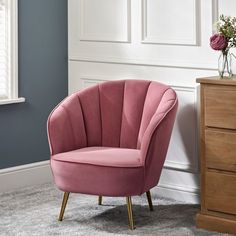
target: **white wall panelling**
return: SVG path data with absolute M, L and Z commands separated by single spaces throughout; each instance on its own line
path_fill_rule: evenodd
M 107 81 L 109 81 L 109 79 L 105 80 L 107 79 L 99 79 L 96 77 L 97 78 L 92 79 L 94 78 L 88 79 L 90 78 L 80 78 L 80 79 L 82 82 L 82 89 L 85 88 L 87 88 L 94 85 Z
M 131 17 L 131 0 L 101 0 L 97 1 L 91 0 L 80 0 L 80 35 L 79 39 L 82 41 L 93 41 L 97 42 L 101 41 L 106 42 L 130 42 L 131 38 L 131 27 L 130 23 Z
M 214 32 L 216 31 L 214 27 L 214 23 L 218 20 L 219 14 L 219 7 L 218 0 L 212 0 L 212 28 L 213 26 L 212 31 Z
M 215 0 L 218 5 L 218 15 L 222 14 L 230 16 L 235 16 L 236 2 L 235 0 Z
M 212 0 L 212 2 L 213 8 L 212 6 L 213 14 L 213 23 L 218 20 L 219 16 L 219 15 L 223 14 L 229 16 L 235 16 L 236 2 L 235 0 Z
M 209 76 L 213 74 L 217 75 L 217 71 L 204 70 L 192 69 L 181 68 L 163 67 L 145 65 L 121 64 L 111 63 L 89 62 L 85 62 L 70 60 L 69 63 L 69 92 L 70 94 L 84 87 L 84 81 L 91 80 L 91 84 L 100 81 L 112 80 L 121 79 L 128 79 L 132 78 L 139 79 L 156 80 L 173 86 L 180 87 L 186 87 L 193 90 L 197 85 L 195 81 L 197 77 L 205 76 Z M 191 97 L 191 103 L 195 100 Z M 191 91 L 188 93 L 193 94 Z
M 148 43 L 178 45 L 198 45 L 199 41 L 199 36 L 198 32 L 200 25 L 200 0 L 179 0 L 177 4 L 173 4 L 173 0 L 142 0 L 142 43 Z M 183 14 L 183 9 L 187 9 Z
M 160 196 L 171 198 L 178 200 L 181 200 L 194 203 L 199 203 L 199 179 L 197 174 L 193 174 L 188 172 L 178 171 L 164 168 L 162 172 L 158 187 L 153 189 L 151 193 L 159 195 Z
M 198 140 L 197 133 L 197 129 L 198 125 L 197 120 L 196 90 L 195 87 L 177 86 L 172 85 L 172 87 L 176 92 L 178 96 L 179 102 L 179 106 L 176 120 L 173 131 L 169 149 L 167 155 L 167 159 L 165 163 L 165 167 L 172 169 L 192 172 L 197 173 L 198 169 L 198 164 L 197 159 L 198 161 L 197 140 Z
M 110 12 L 114 12 L 114 19 L 119 19 L 121 15 L 125 13 L 128 2 L 124 0 L 120 1 L 116 1 L 119 6 L 116 8 L 109 4 L 102 3 L 110 0 L 102 0 L 98 3 L 91 0 L 69 0 L 69 56 L 70 60 L 81 61 L 137 64 L 144 65 L 162 66 L 214 70 L 218 67 L 215 58 L 218 54 L 209 47 L 209 38 L 212 32 L 212 1 L 187 0 L 180 0 L 175 2 L 171 1 L 172 5 L 170 5 L 171 11 L 179 6 L 181 8 L 174 14 L 179 14 L 182 9 L 182 14 L 188 19 L 183 26 L 180 20 L 173 21 L 168 19 L 160 19 L 160 20 L 170 21 L 167 26 L 159 24 L 159 18 L 153 14 L 159 12 L 154 9 L 146 11 L 147 15 L 152 14 L 153 17 L 147 16 L 147 28 L 149 28 L 148 37 L 164 37 L 156 44 L 148 44 L 142 42 L 142 23 L 144 23 L 142 19 L 143 6 L 142 1 L 146 2 L 156 7 L 156 2 L 163 7 L 170 3 L 170 0 L 166 1 L 162 0 L 142 0 L 130 1 L 130 43 L 122 43 L 127 41 L 127 21 L 123 20 L 118 22 L 114 30 L 109 26 L 107 28 L 103 20 L 98 21 L 95 25 L 99 23 L 98 32 L 92 23 L 96 17 L 92 15 L 96 11 L 98 15 L 105 12 L 109 12 L 107 21 L 112 23 Z M 80 7 L 81 1 L 90 2 L 91 6 L 85 7 L 86 10 L 81 17 Z M 84 24 L 82 31 L 86 40 L 79 40 L 81 28 L 81 18 L 83 18 Z M 182 39 L 178 34 L 184 30 Z M 160 32 L 166 32 L 161 34 L 156 29 L 161 27 Z M 92 37 L 88 36 L 91 32 L 95 34 Z M 104 36 L 110 34 L 111 38 Z M 88 26 L 88 32 L 84 29 Z M 184 5 L 184 1 L 189 3 Z M 174 31 L 173 28 L 179 29 Z
M 236 4 L 236 0 L 209 0 L 205 1 L 195 0 L 181 0 L 177 1 L 165 0 L 122 0 L 118 1 L 112 0 L 102 0 L 98 1 L 88 0 L 70 0 L 68 3 L 69 15 L 69 94 L 78 90 L 107 80 L 128 79 L 141 79 L 154 80 L 171 85 L 177 92 L 179 99 L 179 108 L 167 158 L 160 182 L 160 187 L 156 189 L 159 194 L 194 202 L 198 201 L 198 148 L 197 144 L 198 138 L 198 105 L 196 77 L 217 75 L 218 52 L 211 49 L 209 45 L 209 39 L 212 34 L 212 24 L 221 13 L 233 15 Z

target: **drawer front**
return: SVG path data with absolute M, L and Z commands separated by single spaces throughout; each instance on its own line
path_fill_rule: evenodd
M 227 174 L 215 172 L 206 172 L 206 187 L 205 191 L 206 191 L 205 205 L 208 210 L 211 210 L 226 213 L 232 214 L 236 215 L 236 175 L 231 174 Z
M 217 127 L 221 128 L 236 129 L 236 90 L 230 87 L 221 86 L 206 86 L 205 89 L 205 122 L 206 126 Z
M 212 168 L 222 170 L 235 171 L 236 173 L 236 131 L 218 131 L 210 129 L 205 130 L 205 147 L 206 165 L 208 168 Z

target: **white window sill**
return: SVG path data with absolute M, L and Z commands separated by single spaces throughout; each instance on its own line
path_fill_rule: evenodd
M 0 98 L 0 105 L 12 104 L 17 103 L 21 103 L 25 102 L 25 98 L 21 97 L 22 98 L 8 99 L 3 99 L 1 100 Z

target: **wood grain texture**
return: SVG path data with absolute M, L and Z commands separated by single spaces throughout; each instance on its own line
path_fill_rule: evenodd
M 201 192 L 200 190 L 201 204 L 201 210 L 204 211 L 205 209 L 205 170 L 206 166 L 205 151 L 205 111 L 204 107 L 205 101 L 205 95 L 204 97 L 205 89 L 205 85 L 201 85 L 200 96 L 201 107 L 200 122 L 200 162 L 200 170 L 201 174 L 200 176 L 201 182 L 200 180 L 201 187 L 200 185 Z
M 221 130 L 207 129 L 205 132 L 205 147 L 206 163 L 206 167 L 221 170 L 225 170 L 232 171 L 236 172 L 236 131 Z
M 219 217 L 215 216 L 207 215 L 199 213 L 196 218 L 196 224 L 198 228 L 203 228 L 208 230 L 220 232 L 225 233 L 235 234 L 236 232 L 236 221 Z
M 207 170 L 206 175 L 206 208 L 209 210 L 233 214 L 236 214 L 236 175 L 226 174 L 214 172 L 208 172 Z
M 200 145 L 201 145 L 200 159 L 201 191 L 201 210 L 196 219 L 197 226 L 205 229 L 236 234 L 236 85 L 236 81 L 232 80 L 220 79 L 216 77 L 211 77 L 209 78 L 202 78 L 196 81 L 202 83 L 200 87 L 201 91 L 200 99 L 201 103 L 200 130 Z
M 229 85 L 236 86 L 236 77 L 228 78 L 223 78 L 223 79 L 218 76 L 211 76 L 213 77 L 199 78 L 195 81 L 202 84 L 206 84 L 221 85 Z
M 236 129 L 236 87 L 234 88 L 227 86 L 216 86 L 208 85 L 205 89 L 205 120 L 206 126 L 223 128 L 232 129 Z

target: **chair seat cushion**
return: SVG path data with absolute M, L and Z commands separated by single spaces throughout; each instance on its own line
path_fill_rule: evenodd
M 102 147 L 89 147 L 53 155 L 51 159 L 51 167 L 53 172 L 54 180 L 59 189 L 65 192 L 74 192 L 105 196 L 126 196 L 141 195 L 144 182 L 144 167 L 141 162 L 140 150 L 120 148 Z
M 75 163 L 88 164 L 100 166 L 117 167 L 122 167 L 126 168 L 135 167 L 139 167 L 143 165 L 141 161 L 140 150 L 134 149 L 119 148 L 105 147 L 86 147 L 88 148 L 83 148 L 71 151 L 58 154 L 52 156 L 52 159 L 58 161 Z

